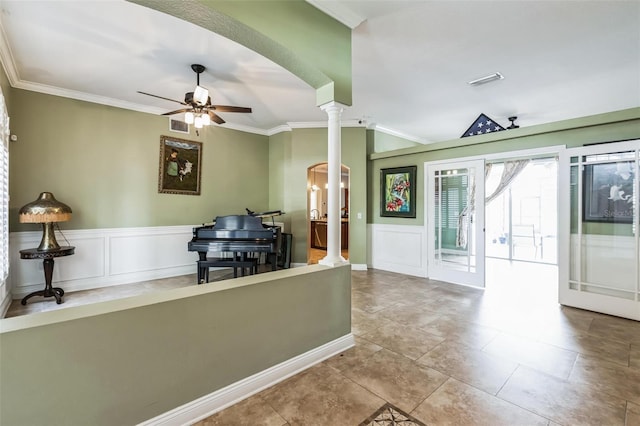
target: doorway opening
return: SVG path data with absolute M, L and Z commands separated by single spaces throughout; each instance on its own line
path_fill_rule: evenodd
M 558 153 L 562 152 L 562 146 L 498 154 L 494 156 L 465 158 L 425 163 L 425 214 L 427 249 L 427 270 L 429 278 L 487 289 L 494 300 L 502 299 L 510 294 L 516 297 L 533 292 L 546 304 L 557 304 L 558 282 Z
M 509 180 L 504 180 L 506 162 L 488 163 L 488 173 L 486 179 L 486 191 L 487 197 L 485 209 L 486 227 L 486 247 L 485 252 L 487 257 L 512 261 L 535 262 L 557 265 L 557 235 L 558 207 L 557 198 L 558 164 L 556 157 L 517 161 L 527 161 L 523 168 Z
M 557 303 L 558 291 L 558 159 L 555 155 L 542 158 L 521 158 L 517 160 L 487 162 L 486 172 L 486 193 L 485 216 L 486 238 L 485 242 L 487 291 L 507 304 L 509 297 L 528 297 L 532 306 L 546 306 Z
M 315 264 L 327 255 L 327 219 L 328 213 L 327 209 L 328 189 L 328 163 L 324 162 L 311 166 L 307 170 L 307 264 Z M 341 225 L 340 235 L 341 239 L 341 254 L 344 259 L 348 259 L 349 231 L 349 168 L 341 164 L 341 177 L 340 181 Z

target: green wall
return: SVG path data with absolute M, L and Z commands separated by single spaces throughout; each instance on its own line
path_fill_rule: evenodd
M 560 145 L 565 145 L 569 148 L 582 146 L 586 144 L 609 142 L 625 140 L 640 139 L 640 107 L 626 110 L 535 126 L 478 136 L 413 147 L 382 153 L 373 153 L 369 155 L 370 163 L 368 167 L 368 219 L 370 223 L 386 224 L 415 225 L 422 226 L 424 222 L 424 162 L 452 159 Z M 417 166 L 416 219 L 380 217 L 380 188 L 379 175 L 382 168 L 410 166 Z
M 373 152 L 377 153 L 390 151 L 412 147 L 421 146 L 422 144 L 412 141 L 393 135 L 383 132 L 375 130 L 374 133 L 374 141 Z
M 11 107 L 11 131 L 19 140 L 10 144 L 10 231 L 34 230 L 37 225 L 19 224 L 17 218 L 20 207 L 33 200 L 43 191 L 53 192 L 57 199 L 71 206 L 74 213 L 71 221 L 60 226 L 69 229 L 79 229 L 197 224 L 209 222 L 214 216 L 245 213 L 245 207 L 257 211 L 265 211 L 269 204 L 269 137 L 212 126 L 201 130 L 200 136 L 169 132 L 168 118 L 86 102 L 15 89 Z M 159 152 L 161 135 L 202 142 L 201 196 L 158 193 Z
M 124 299 L 0 320 L 0 425 L 133 425 L 162 414 L 351 333 L 351 273 L 349 265 L 333 268 L 314 265 L 225 281 L 210 285 L 193 286 Z
M 306 263 L 307 255 L 307 241 L 309 221 L 307 211 L 307 198 L 309 189 L 307 183 L 307 169 L 316 164 L 326 162 L 328 154 L 328 137 L 326 129 L 297 129 L 270 137 L 270 152 L 282 154 L 273 156 L 270 172 L 270 179 L 272 186 L 270 192 L 282 194 L 282 203 L 287 214 L 286 220 L 294 236 L 291 262 Z M 343 128 L 341 134 L 342 164 L 350 168 L 350 184 L 349 261 L 354 264 L 366 264 L 366 189 L 367 185 L 366 170 L 366 130 L 362 128 Z M 362 213 L 362 219 L 357 218 L 357 212 Z M 271 204 L 272 209 L 279 207 Z

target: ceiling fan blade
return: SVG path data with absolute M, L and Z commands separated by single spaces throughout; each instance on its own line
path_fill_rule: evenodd
M 212 111 L 209 110 L 208 113 L 212 121 L 216 122 L 218 124 L 224 124 L 225 122 L 225 120 L 224 120 Z
M 137 92 L 137 93 L 162 99 L 170 101 L 179 103 L 183 105 L 187 105 L 185 102 L 179 101 L 172 99 L 156 95 L 144 92 L 138 91 Z
M 211 108 L 212 108 L 219 112 L 230 112 L 247 113 L 251 113 L 253 109 L 246 107 L 231 106 L 219 105 L 212 105 Z
M 162 115 L 171 115 L 186 112 L 194 110 L 191 108 L 184 108 L 186 109 L 182 109 L 169 112 L 161 114 Z

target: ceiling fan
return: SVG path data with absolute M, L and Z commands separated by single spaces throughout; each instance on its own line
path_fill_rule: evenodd
M 199 80 L 200 74 L 206 69 L 205 66 L 198 64 L 192 64 L 191 68 L 197 75 L 197 84 L 194 92 L 186 92 L 184 101 L 180 101 L 140 91 L 138 93 L 182 104 L 185 108 L 165 113 L 161 115 L 171 115 L 181 113 L 185 113 L 185 123 L 194 125 L 198 129 L 211 124 L 211 120 L 221 125 L 226 122 L 216 112 L 228 112 L 251 113 L 252 108 L 234 106 L 218 105 L 213 105 L 207 89 L 201 86 Z

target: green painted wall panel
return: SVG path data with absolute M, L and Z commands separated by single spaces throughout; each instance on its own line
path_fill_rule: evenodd
M 214 286 L 195 286 L 107 302 L 92 306 L 79 306 L 28 316 L 0 320 L 0 425 L 133 425 L 159 415 L 351 333 L 351 272 L 349 266 L 331 268 L 316 265 L 220 282 Z
M 586 144 L 636 139 L 640 138 L 640 108 L 633 109 L 570 120 L 497 133 L 493 135 L 480 136 L 404 149 L 390 152 L 370 154 L 370 173 L 368 190 L 368 218 L 370 223 L 414 225 L 420 226 L 424 224 L 424 162 L 462 158 L 559 145 L 565 145 L 569 148 L 582 146 Z M 379 176 L 381 168 L 417 165 L 416 219 L 380 217 L 380 187 Z
M 316 164 L 326 162 L 328 153 L 328 138 L 326 129 L 295 129 L 281 142 L 271 136 L 273 146 L 283 143 L 285 156 L 284 165 L 284 181 L 281 188 L 290 228 L 294 236 L 292 254 L 292 263 L 307 263 L 308 228 L 309 224 L 307 209 L 307 169 Z M 342 164 L 350 168 L 350 231 L 349 250 L 350 262 L 356 264 L 366 264 L 366 166 L 366 130 L 362 128 L 343 128 L 341 134 Z M 280 173 L 272 162 L 271 178 Z M 357 219 L 357 212 L 362 212 L 362 219 Z
M 72 208 L 74 213 L 71 221 L 60 226 L 69 229 L 79 229 L 197 224 L 210 221 L 215 215 L 243 214 L 245 207 L 258 211 L 267 209 L 269 193 L 269 148 L 268 137 L 213 126 L 202 130 L 200 136 L 169 132 L 168 119 L 164 117 L 16 89 L 11 110 L 11 130 L 20 140 L 10 145 L 10 231 L 35 230 L 36 224 L 18 224 L 17 213 L 20 207 L 36 198 L 41 191 L 49 191 Z M 201 196 L 158 193 L 160 135 L 202 142 Z
M 302 0 L 248 0 L 240 1 L 218 0 L 203 0 L 202 3 L 226 14 L 256 30 L 295 53 L 304 61 L 314 65 L 333 80 L 333 97 L 319 100 L 319 105 L 333 100 L 346 105 L 352 105 L 351 29 Z
M 396 136 L 386 133 L 378 131 L 374 131 L 374 152 L 378 153 L 390 151 L 412 147 L 421 146 L 422 144 L 412 141 Z

